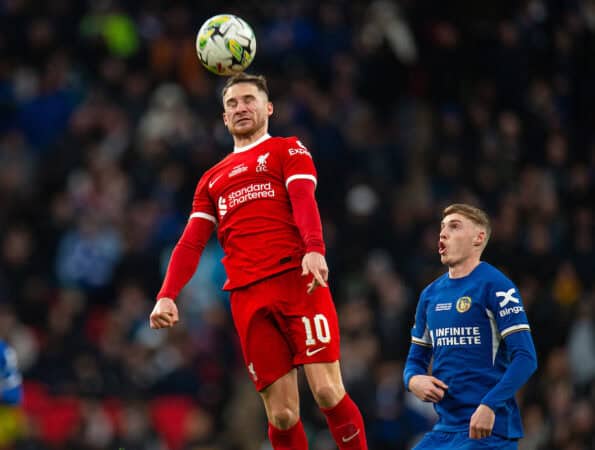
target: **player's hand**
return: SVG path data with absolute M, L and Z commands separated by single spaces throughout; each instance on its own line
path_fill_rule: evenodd
M 481 403 L 470 418 L 469 437 L 472 439 L 479 439 L 487 437 L 491 435 L 495 420 L 495 413 L 491 408 Z
M 178 309 L 175 303 L 171 298 L 164 297 L 159 299 L 156 303 L 150 316 L 150 328 L 157 329 L 171 327 L 179 321 Z
M 324 256 L 317 252 L 310 252 L 305 254 L 302 260 L 302 276 L 306 276 L 309 274 L 313 274 L 313 279 L 308 285 L 307 293 L 310 294 L 318 287 L 327 287 L 328 276 L 329 270 Z
M 414 393 L 417 397 L 423 401 L 436 403 L 442 400 L 448 387 L 444 382 L 432 376 L 426 375 L 416 375 L 411 377 L 409 383 L 409 390 Z

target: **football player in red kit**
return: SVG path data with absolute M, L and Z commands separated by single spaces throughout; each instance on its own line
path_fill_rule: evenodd
M 202 251 L 215 227 L 225 254 L 223 261 L 228 278 L 224 286 L 230 293 L 232 315 L 240 339 L 246 367 L 263 400 L 269 424 L 269 437 L 274 450 L 303 450 L 309 448 L 299 413 L 299 399 L 296 367 L 302 366 L 315 399 L 325 417 L 339 449 L 368 449 L 361 413 L 344 389 L 339 364 L 339 330 L 336 312 L 327 284 L 328 274 L 320 217 L 314 193 L 318 181 L 312 155 L 296 137 L 273 137 L 268 134 L 268 120 L 273 112 L 265 77 L 240 74 L 229 79 L 223 90 L 223 121 L 234 139 L 234 151 L 204 174 L 197 186 L 188 223 L 172 254 L 164 281 L 150 319 L 151 328 L 172 327 L 178 320 L 178 311 L 174 300 L 195 271 Z

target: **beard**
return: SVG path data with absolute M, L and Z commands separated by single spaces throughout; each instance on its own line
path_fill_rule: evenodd
M 252 126 L 247 127 L 241 126 L 238 127 L 234 124 L 228 127 L 229 132 L 234 136 L 242 138 L 249 138 L 256 133 L 262 129 L 266 125 L 264 120 L 257 120 L 249 119 L 253 121 L 252 122 Z

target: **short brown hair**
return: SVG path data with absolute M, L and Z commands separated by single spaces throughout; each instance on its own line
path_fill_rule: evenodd
M 485 243 L 486 245 L 491 235 L 491 225 L 490 220 L 486 212 L 478 208 L 468 204 L 459 203 L 457 204 L 451 204 L 444 209 L 442 215 L 443 218 L 451 214 L 458 213 L 470 220 L 474 223 L 484 228 L 486 232 L 486 238 Z
M 255 85 L 259 90 L 263 92 L 269 97 L 269 92 L 266 78 L 262 75 L 253 75 L 242 72 L 237 74 L 230 77 L 227 81 L 223 88 L 221 95 L 223 100 L 227 91 L 230 87 L 236 84 L 243 83 L 250 83 Z

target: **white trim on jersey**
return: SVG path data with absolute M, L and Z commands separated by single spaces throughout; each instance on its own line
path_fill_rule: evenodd
M 251 149 L 263 142 L 271 137 L 270 134 L 266 133 L 264 135 L 252 143 L 242 147 L 234 147 L 234 153 L 238 153 L 246 151 Z
M 290 176 L 286 180 L 286 188 L 288 187 L 289 183 L 297 179 L 305 179 L 310 180 L 314 182 L 315 188 L 317 185 L 317 180 L 315 176 L 308 174 L 298 174 Z
M 201 212 L 194 212 L 196 213 L 192 213 L 189 217 L 189 219 L 196 218 L 200 218 L 208 220 L 212 222 L 216 225 L 217 223 L 217 219 L 213 216 L 209 214 Z
M 432 347 L 432 344 L 422 339 L 417 338 L 412 336 L 411 338 L 411 342 L 419 345 L 428 347 Z
M 527 324 L 518 324 L 520 325 L 515 325 L 507 328 L 501 331 L 501 333 L 502 337 L 506 337 L 506 336 L 515 332 L 522 331 L 530 331 L 530 326 Z
M 498 329 L 495 317 L 492 311 L 486 308 L 486 313 L 489 319 L 492 337 L 492 362 L 494 366 L 497 353 L 502 337 Z

